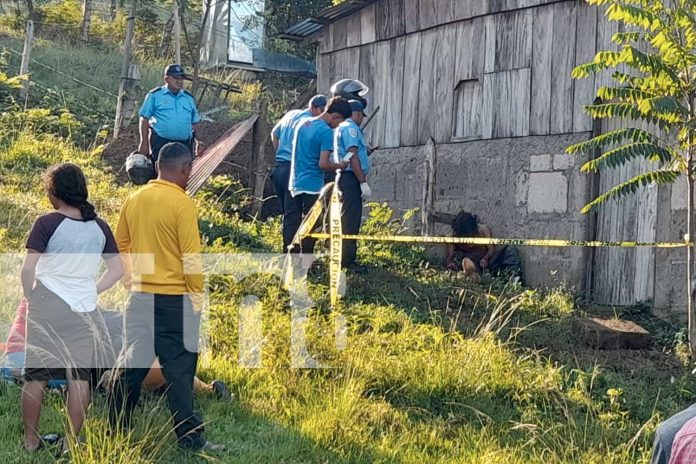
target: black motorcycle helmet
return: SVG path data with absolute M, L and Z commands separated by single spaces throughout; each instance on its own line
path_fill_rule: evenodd
M 342 79 L 333 84 L 330 90 L 333 97 L 339 96 L 347 99 L 348 100 L 357 100 L 363 103 L 363 107 L 367 107 L 367 101 L 364 97 L 369 93 L 369 87 L 357 79 Z

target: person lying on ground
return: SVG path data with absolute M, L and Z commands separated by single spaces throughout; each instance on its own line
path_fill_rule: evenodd
M 481 273 L 487 271 L 493 274 L 509 272 L 519 277 L 521 272 L 521 264 L 516 248 L 509 246 L 463 244 L 448 244 L 445 264 L 448 269 L 456 271 L 463 271 L 473 281 L 478 283 L 481 279 Z M 453 237 L 482 238 L 493 238 L 492 229 L 487 225 L 479 222 L 477 216 L 467 212 L 462 211 L 455 218 L 452 224 Z
M 20 382 L 25 363 L 25 349 L 26 319 L 28 304 L 27 300 L 22 298 L 17 308 L 13 322 L 4 349 L 5 358 L 3 376 L 6 380 Z M 193 385 L 195 393 L 214 394 L 220 399 L 227 401 L 231 399 L 231 395 L 225 383 L 219 380 L 215 380 L 210 383 L 207 383 L 195 376 Z M 166 388 L 166 380 L 158 360 L 155 361 L 143 383 L 143 391 L 150 392 L 163 393 Z M 63 389 L 67 386 L 65 380 L 52 380 L 48 382 L 48 389 Z M 114 326 L 113 330 L 120 330 L 120 324 L 107 323 Z M 111 340 L 117 344 L 118 337 L 115 333 Z M 121 350 L 119 346 L 114 346 L 115 351 Z

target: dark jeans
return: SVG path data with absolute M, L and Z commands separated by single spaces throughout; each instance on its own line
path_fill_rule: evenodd
M 187 140 L 182 141 L 176 140 L 171 140 L 163 138 L 157 135 L 155 131 L 151 130 L 150 133 L 150 153 L 153 164 L 157 161 L 161 148 L 168 143 L 175 142 L 181 143 L 185 145 L 189 150 L 192 157 L 194 156 L 193 145 L 194 140 L 193 137 Z
M 163 295 L 132 292 L 125 315 L 125 336 L 123 352 L 128 358 L 121 363 L 124 368 L 112 389 L 112 406 L 110 410 L 110 420 L 113 427 L 119 423 L 125 427 L 129 427 L 133 411 L 139 400 L 142 384 L 156 356 L 161 364 L 164 376 L 167 380 L 167 401 L 174 420 L 174 429 L 180 446 L 197 450 L 204 445 L 202 419 L 194 410 L 193 383 L 197 365 L 198 354 L 190 349 L 196 350 L 199 333 L 199 315 L 194 312 L 189 297 L 181 295 Z
M 285 210 L 285 197 L 290 194 L 288 193 L 291 162 L 278 162 L 272 171 L 271 176 L 272 183 L 280 205 L 281 214 L 284 214 Z
M 287 251 L 293 240 L 305 216 L 309 211 L 317 200 L 319 196 L 318 194 L 299 194 L 294 197 L 289 193 L 285 196 L 285 210 L 282 230 L 283 234 L 284 250 Z M 301 250 L 296 247 L 291 251 L 295 253 L 313 253 L 316 239 L 307 238 L 302 241 Z
M 350 170 L 342 173 L 339 182 L 339 187 L 342 194 L 342 233 L 348 235 L 355 235 L 359 234 L 362 218 L 362 208 L 363 206 L 362 193 L 359 182 L 354 174 Z M 357 240 L 344 240 L 342 247 L 342 265 L 347 266 L 351 264 L 355 261 L 357 254 Z

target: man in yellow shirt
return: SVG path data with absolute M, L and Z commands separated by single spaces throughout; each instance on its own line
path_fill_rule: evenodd
M 168 405 L 174 419 L 174 429 L 180 447 L 195 450 L 220 450 L 222 446 L 209 444 L 203 437 L 203 421 L 193 408 L 193 384 L 198 358 L 197 354 L 201 304 L 204 285 L 200 255 L 201 247 L 197 210 L 194 203 L 185 193 L 192 166 L 192 157 L 187 147 L 180 143 L 169 143 L 162 147 L 157 163 L 158 177 L 129 198 L 123 206 L 116 230 L 116 242 L 125 262 L 124 284 L 131 292 L 125 316 L 124 373 L 113 389 L 114 397 L 110 423 L 128 427 L 141 392 L 141 386 L 156 356 L 159 360 L 168 386 L 167 393 Z

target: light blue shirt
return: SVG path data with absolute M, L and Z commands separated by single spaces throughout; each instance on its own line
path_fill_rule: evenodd
M 292 110 L 285 114 L 272 130 L 273 135 L 278 141 L 278 149 L 276 152 L 276 162 L 290 162 L 292 157 L 292 148 L 294 136 L 294 131 L 295 127 L 300 120 L 314 117 L 309 109 L 305 110 Z
M 149 92 L 145 98 L 139 113 L 141 117 L 148 119 L 150 126 L 159 137 L 175 141 L 186 141 L 192 138 L 193 125 L 201 121 L 193 95 L 182 89 L 177 94 L 171 93 L 166 84 Z
M 324 152 L 332 152 L 334 147 L 334 132 L 328 124 L 319 118 L 312 118 L 299 123 L 295 131 L 295 138 L 293 147 L 289 189 L 293 196 L 300 193 L 319 194 L 324 185 L 324 173 L 319 166 L 320 154 Z
M 352 119 L 348 119 L 341 124 L 336 130 L 336 140 L 334 154 L 334 162 L 338 163 L 347 156 L 351 148 L 356 148 L 362 170 L 366 177 L 369 174 L 370 168 L 367 145 L 362 132 L 360 128 Z M 350 164 L 345 171 L 352 171 Z

